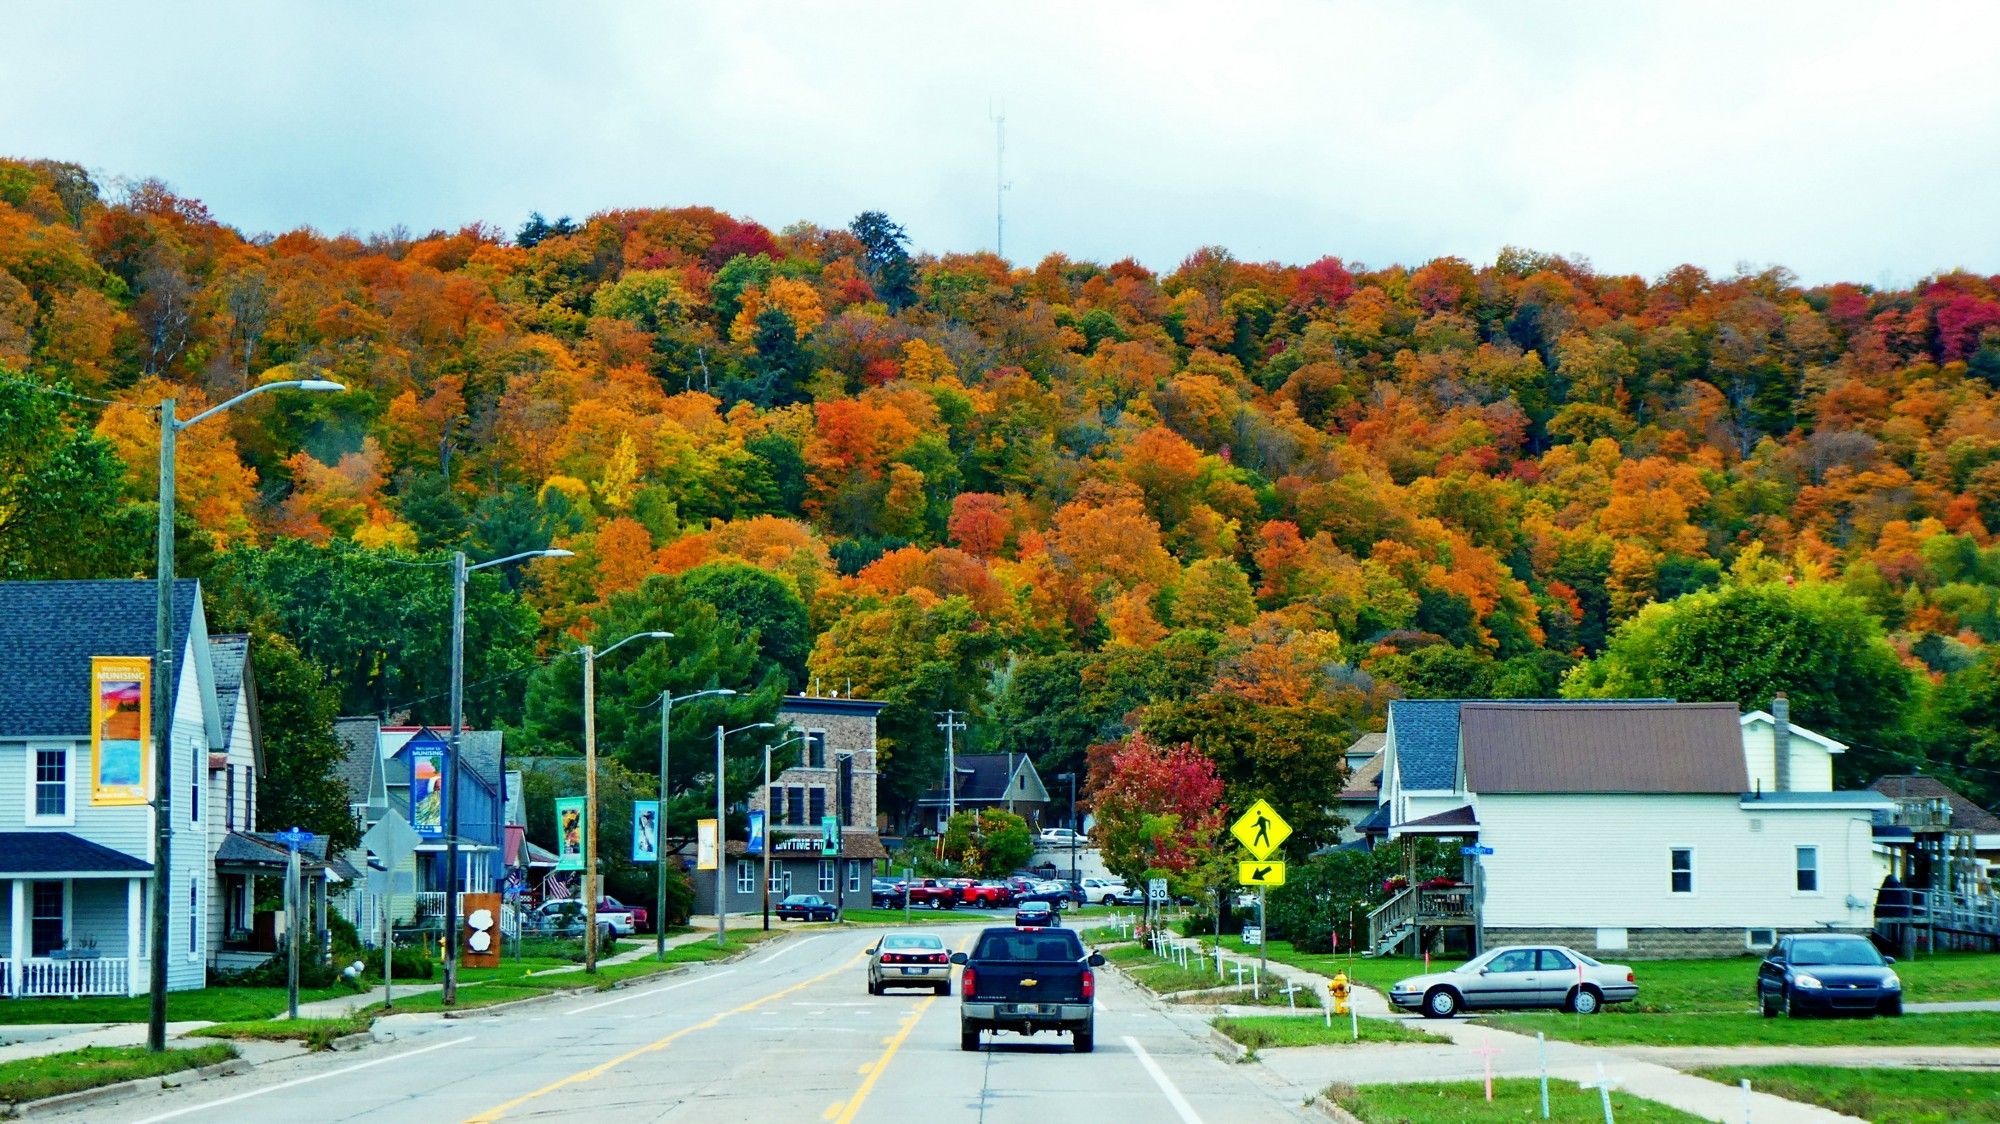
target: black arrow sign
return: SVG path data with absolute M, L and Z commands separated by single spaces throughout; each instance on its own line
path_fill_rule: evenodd
M 1263 881 L 1271 872 L 1272 868 L 1268 866 L 1260 867 L 1253 871 L 1252 876 L 1252 881 Z

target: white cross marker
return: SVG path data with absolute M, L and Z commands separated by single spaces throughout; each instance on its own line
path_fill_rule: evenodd
M 1622 1079 L 1606 1077 L 1603 1062 L 1597 1065 L 1598 1078 L 1594 1081 L 1580 1083 L 1580 1088 L 1587 1089 L 1595 1088 L 1600 1091 L 1605 1124 L 1615 1124 L 1610 1097 L 1610 1092 L 1613 1087 L 1621 1083 Z
M 1295 1011 L 1296 1007 L 1295 995 L 1301 988 L 1298 984 L 1293 984 L 1280 989 L 1280 992 L 1286 996 L 1289 1008 Z

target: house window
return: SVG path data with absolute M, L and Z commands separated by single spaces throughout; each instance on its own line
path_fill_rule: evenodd
M 200 899 L 200 883 L 191 881 L 189 888 L 189 931 L 188 953 L 190 960 L 199 956 L 199 943 L 201 928 Z
M 768 881 L 768 889 L 774 893 L 782 891 L 784 883 L 784 873 L 782 864 L 771 866 Z
M 1677 894 L 1690 894 L 1694 892 L 1694 852 L 1692 848 L 1672 848 L 1670 852 L 1670 878 L 1671 892 Z
M 821 787 L 813 787 L 809 793 L 809 817 L 807 822 L 812 825 L 817 825 L 821 824 L 826 813 L 826 790 Z
M 791 786 L 788 793 L 786 824 L 800 826 L 807 822 L 805 815 L 806 809 L 805 786 Z
M 821 894 L 830 894 L 836 890 L 836 863 L 832 860 L 821 860 L 818 865 L 818 888 Z
M 1798 893 L 1815 893 L 1819 891 L 1817 850 L 1817 846 L 1797 846 L 1796 851 L 1795 886 Z
M 860 863 L 850 859 L 847 863 L 847 891 L 856 893 L 861 887 Z
M 854 769 L 852 754 L 843 754 L 838 757 L 837 785 L 839 814 L 842 825 L 852 825 L 854 821 L 853 810 L 853 777 Z
M 235 789 L 236 767 L 228 764 L 225 768 L 225 811 L 226 829 L 233 832 L 236 826 L 235 809 Z
M 826 732 L 821 730 L 814 730 L 807 733 L 805 745 L 806 767 L 823 770 L 826 766 Z
M 32 889 L 30 956 L 40 957 L 65 946 L 65 885 L 60 882 L 35 882 Z
M 70 793 L 71 749 L 66 746 L 33 748 L 29 756 L 32 805 L 28 822 L 70 823 L 74 819 Z
M 739 860 L 736 871 L 736 892 L 746 894 L 753 892 L 755 887 L 755 877 L 753 864 L 746 860 Z

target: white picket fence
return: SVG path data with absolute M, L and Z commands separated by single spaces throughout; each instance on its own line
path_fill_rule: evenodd
M 8 963 L 0 960 L 0 992 L 9 998 L 104 996 L 123 996 L 129 994 L 128 962 L 124 958 L 74 959 L 58 959 L 31 957 L 19 961 L 19 985 L 15 987 Z

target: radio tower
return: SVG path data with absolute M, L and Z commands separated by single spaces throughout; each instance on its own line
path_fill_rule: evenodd
M 991 114 L 995 129 L 996 159 L 996 255 L 1004 259 L 1004 194 L 1010 187 L 1004 175 L 1005 133 L 1004 111 L 996 115 Z

